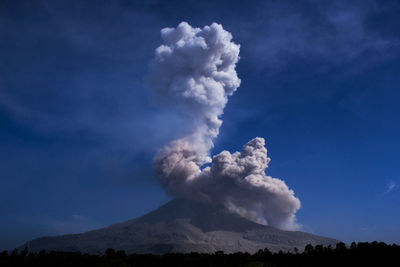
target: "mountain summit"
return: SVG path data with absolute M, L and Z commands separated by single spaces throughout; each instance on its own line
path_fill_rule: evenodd
M 340 241 L 333 239 L 314 235 L 298 231 L 285 231 L 252 222 L 228 211 L 224 207 L 180 199 L 174 199 L 157 209 L 141 217 L 104 228 L 80 234 L 72 234 L 50 237 L 44 237 L 32 240 L 23 245 L 31 251 L 47 250 L 72 251 L 78 251 L 90 253 L 102 253 L 110 247 L 116 250 L 124 250 L 128 253 L 153 253 L 157 254 L 171 252 L 197 252 L 208 253 L 218 251 L 229 253 L 241 251 L 253 253 L 260 249 L 267 248 L 272 251 L 302 249 L 308 244 L 334 245 Z

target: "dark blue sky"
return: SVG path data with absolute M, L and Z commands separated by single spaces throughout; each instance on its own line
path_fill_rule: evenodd
M 238 72 L 243 84 L 230 100 L 223 116 L 224 123 L 214 149 L 215 154 L 223 150 L 235 151 L 255 136 L 265 137 L 271 160 L 267 174 L 285 180 L 303 203 L 297 218 L 305 231 L 333 237 L 345 241 L 379 240 L 400 243 L 400 168 L 398 152 L 400 148 L 400 101 L 400 5 L 398 1 L 248 1 L 216 1 L 212 3 L 197 1 L 15 1 L 1 0 L 0 8 L 0 249 L 12 248 L 29 239 L 41 236 L 85 231 L 135 217 L 156 208 L 169 199 L 157 182 L 151 167 L 152 156 L 159 147 L 175 135 L 176 118 L 159 108 L 150 99 L 144 82 L 155 49 L 161 42 L 159 30 L 164 27 L 174 27 L 183 20 L 199 28 L 217 21 L 233 34 L 234 41 L 242 46 Z

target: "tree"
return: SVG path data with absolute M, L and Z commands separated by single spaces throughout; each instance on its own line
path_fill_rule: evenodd
M 306 253 L 309 253 L 313 251 L 314 249 L 314 248 L 311 244 L 307 244 L 309 245 L 306 245 L 305 250 Z

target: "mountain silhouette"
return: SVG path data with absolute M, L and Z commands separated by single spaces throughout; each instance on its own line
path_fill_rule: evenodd
M 183 253 L 192 252 L 210 253 L 217 251 L 223 251 L 227 253 L 231 253 L 239 251 L 253 253 L 261 249 L 267 248 L 271 251 L 276 252 L 280 250 L 285 251 L 291 251 L 295 248 L 302 250 L 307 244 L 328 246 L 334 245 L 340 241 L 331 238 L 323 237 L 299 231 L 286 231 L 256 223 L 229 212 L 222 206 L 179 199 L 174 199 L 157 209 L 140 217 L 100 229 L 78 234 L 71 234 L 59 236 L 37 238 L 26 243 L 21 248 L 27 247 L 30 251 L 50 250 L 61 251 L 77 251 L 95 254 L 103 253 L 108 247 L 117 250 L 124 250 L 128 253 L 154 253 L 159 254 L 171 252 L 179 252 Z

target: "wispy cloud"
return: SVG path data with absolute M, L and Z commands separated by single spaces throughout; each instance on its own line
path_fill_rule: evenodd
M 387 184 L 386 189 L 383 194 L 384 195 L 386 195 L 398 189 L 398 184 L 396 182 L 392 181 L 391 181 Z
M 86 216 L 75 214 L 65 218 L 56 218 L 58 219 L 46 217 L 40 219 L 39 223 L 51 234 L 60 235 L 58 234 L 80 233 L 95 229 L 100 227 L 100 225 L 92 220 L 92 219 Z
M 398 36 L 382 34 L 381 30 L 370 26 L 372 17 L 385 11 L 384 7 L 373 1 L 364 1 L 368 3 L 348 5 L 343 2 L 339 1 L 332 4 L 319 4 L 315 2 L 310 2 L 310 9 L 302 9 L 302 3 L 291 7 L 282 2 L 266 3 L 260 10 L 256 20 L 251 20 L 243 25 L 238 26 L 239 30 L 245 27 L 249 27 L 243 34 L 248 39 L 255 40 L 251 44 L 251 55 L 256 57 L 260 54 L 264 55 L 262 64 L 257 60 L 260 67 L 268 67 L 279 70 L 290 64 L 290 60 L 295 58 L 310 59 L 323 62 L 324 68 L 351 63 L 359 60 L 372 63 L 382 58 L 382 55 L 388 54 L 394 47 L 398 47 L 399 41 Z M 254 27 L 262 30 L 255 31 Z M 254 36 L 254 32 L 261 33 Z

